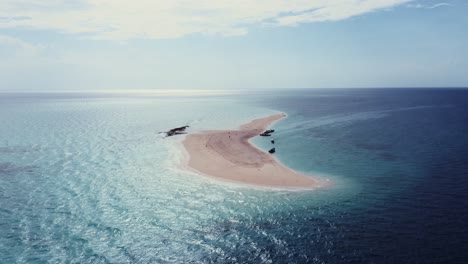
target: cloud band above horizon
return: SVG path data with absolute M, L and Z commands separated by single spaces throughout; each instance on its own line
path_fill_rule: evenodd
M 153 0 L 128 1 L 124 0 L 8 0 L 0 2 L 0 28 L 21 28 L 54 30 L 62 32 L 78 34 L 85 38 L 124 40 L 139 38 L 148 39 L 155 39 L 178 38 L 193 34 L 221 35 L 226 36 L 247 34 L 249 26 L 293 26 L 306 23 L 343 20 L 352 17 L 392 7 L 413 1 L 409 0 L 292 0 L 240 0 L 236 1 L 222 0 L 201 0 L 197 1 L 177 0 L 173 1 Z

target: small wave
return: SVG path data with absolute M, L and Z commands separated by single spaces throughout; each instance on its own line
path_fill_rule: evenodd
M 287 125 L 283 127 L 286 130 L 302 130 L 324 126 L 335 126 L 344 125 L 360 121 L 367 121 L 367 120 L 384 118 L 395 112 L 410 111 L 432 108 L 442 108 L 453 107 L 453 105 L 423 105 L 421 106 L 405 107 L 392 109 L 373 111 L 369 111 L 350 114 L 343 114 L 327 116 L 311 120 L 307 120 L 296 122 L 287 127 Z

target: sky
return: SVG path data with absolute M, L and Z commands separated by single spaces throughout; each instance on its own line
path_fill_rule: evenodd
M 0 0 L 0 91 L 50 91 L 174 89 L 240 89 L 331 88 L 432 87 L 468 87 L 468 0 L 224 0 Z

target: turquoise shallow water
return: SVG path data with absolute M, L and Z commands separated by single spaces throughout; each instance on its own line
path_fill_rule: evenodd
M 196 96 L 192 97 L 79 94 L 0 94 L 0 258 L 2 263 L 243 263 L 461 263 L 467 258 L 462 246 L 467 242 L 467 173 L 466 106 L 467 92 L 419 91 L 400 92 L 392 90 L 373 92 L 359 90 L 327 92 L 320 90 L 267 93 L 247 93 L 225 96 Z M 190 132 L 211 129 L 233 128 L 252 119 L 279 112 L 286 112 L 290 116 L 274 125 L 278 159 L 296 170 L 330 179 L 335 183 L 331 188 L 309 192 L 272 191 L 221 183 L 180 169 L 180 136 L 164 139 L 157 132 L 185 124 L 191 125 Z M 271 146 L 268 139 L 258 138 L 253 142 L 264 150 Z

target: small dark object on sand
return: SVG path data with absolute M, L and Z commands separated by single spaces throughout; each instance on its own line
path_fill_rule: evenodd
M 260 136 L 271 136 L 271 132 L 272 133 L 276 131 L 272 129 L 268 130 L 267 130 L 260 134 Z
M 273 148 L 268 151 L 268 152 L 272 154 L 275 153 L 275 148 Z
M 275 144 L 275 140 L 273 139 L 271 139 L 271 143 L 274 144 Z
M 187 126 L 189 125 L 185 126 L 174 128 L 168 131 L 164 132 L 159 132 L 162 133 L 166 133 L 166 137 L 182 134 L 186 134 L 185 130 L 190 126 Z

